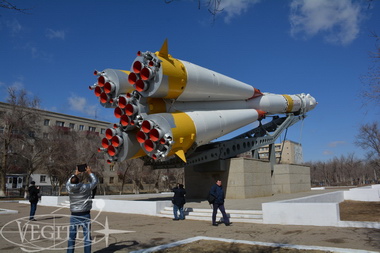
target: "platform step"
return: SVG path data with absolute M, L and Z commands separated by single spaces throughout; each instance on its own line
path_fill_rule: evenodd
M 227 210 L 227 214 L 229 217 L 231 222 L 259 223 L 263 223 L 263 214 L 261 210 Z M 187 207 L 184 211 L 185 218 L 191 220 L 211 220 L 212 209 L 203 209 Z M 173 207 L 165 207 L 158 216 L 168 218 L 173 218 Z M 217 216 L 217 220 L 222 220 L 222 214 L 218 210 Z

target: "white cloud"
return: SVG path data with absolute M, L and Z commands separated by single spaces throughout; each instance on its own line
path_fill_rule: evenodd
M 229 23 L 233 17 L 241 15 L 244 12 L 248 9 L 249 5 L 253 5 L 260 2 L 260 0 L 224 0 L 220 2 L 219 10 L 223 10 L 222 14 L 223 13 L 225 14 L 224 21 L 227 23 Z
M 336 147 L 341 145 L 345 145 L 348 143 L 344 141 L 333 141 L 335 142 L 331 142 L 327 145 L 330 147 Z
M 48 37 L 50 39 L 55 39 L 55 38 L 64 40 L 65 38 L 65 31 L 61 30 L 57 30 L 47 29 L 46 33 L 46 37 Z
M 329 150 L 325 150 L 323 153 L 323 155 L 332 155 L 335 153 Z
M 361 5 L 351 0 L 340 0 L 336 1 L 328 0 L 320 0 L 316 1 L 310 0 L 293 0 L 290 5 L 291 9 L 290 19 L 291 27 L 291 35 L 294 37 L 301 36 L 306 39 L 314 36 L 320 33 L 324 38 L 324 40 L 330 43 L 346 45 L 356 39 L 360 30 L 359 25 L 363 18 L 362 9 Z
M 96 116 L 97 105 L 88 105 L 87 102 L 86 98 L 81 97 L 74 95 L 72 95 L 72 96 L 68 98 L 69 105 L 71 110 L 77 111 L 85 114 L 91 116 Z
M 18 21 L 18 20 L 15 19 L 11 21 L 6 21 L 6 26 L 10 31 L 11 35 L 13 36 L 17 34 L 23 29 L 21 25 Z
M 53 55 L 48 53 L 44 51 L 39 50 L 39 49 L 30 43 L 28 43 L 23 46 L 23 49 L 29 51 L 32 57 L 35 58 L 43 60 L 47 62 L 52 62 L 53 60 Z
M 24 84 L 22 81 L 17 81 L 13 82 L 10 86 L 10 88 L 12 88 L 16 90 L 21 90 L 25 89 Z

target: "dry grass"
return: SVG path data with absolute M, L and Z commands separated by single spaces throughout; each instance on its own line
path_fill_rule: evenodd
M 380 222 L 380 202 L 373 202 L 353 201 L 345 201 L 341 203 L 340 204 L 340 219 L 346 221 L 359 221 L 376 222 Z
M 276 253 L 299 253 L 303 252 L 312 253 L 320 253 L 325 251 L 311 250 L 303 250 L 279 247 L 274 247 L 254 245 L 235 243 L 231 243 L 215 241 L 200 240 L 192 243 L 187 244 L 158 251 L 155 253 L 173 253 L 180 252 L 219 253 L 223 253 L 227 252 L 232 253 L 248 253 L 253 252 Z M 350 221 L 357 221 L 380 222 L 380 202 L 345 201 L 340 204 L 340 216 L 341 220 Z

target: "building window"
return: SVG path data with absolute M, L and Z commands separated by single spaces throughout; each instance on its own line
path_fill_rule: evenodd
M 102 177 L 99 178 L 99 183 L 102 184 L 104 183 L 104 178 Z
M 110 177 L 109 179 L 109 183 L 112 184 L 114 183 L 114 177 Z
M 49 134 L 47 133 L 43 133 L 43 138 L 48 138 L 49 136 Z
M 80 125 L 79 128 L 80 131 L 83 131 L 84 129 L 84 125 Z
M 45 183 L 46 181 L 46 176 L 45 175 L 41 175 L 40 177 L 40 181 L 41 183 Z
M 74 129 L 75 128 L 75 124 L 73 123 L 69 123 L 69 128 Z
M 106 129 L 102 128 L 101 130 L 101 134 L 105 134 Z
M 56 121 L 56 126 L 63 127 L 64 127 L 64 122 L 60 121 Z
M 45 119 L 44 122 L 44 126 L 49 126 L 50 122 L 50 120 L 49 119 Z
M 89 131 L 91 132 L 95 132 L 96 128 L 97 127 L 93 127 L 89 126 Z

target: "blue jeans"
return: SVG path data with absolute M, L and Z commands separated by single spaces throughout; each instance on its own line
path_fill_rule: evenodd
M 217 210 L 219 209 L 221 211 L 223 218 L 224 223 L 226 224 L 230 223 L 229 219 L 225 211 L 225 209 L 224 204 L 219 204 L 213 203 L 213 207 L 212 220 L 212 224 L 215 224 L 216 222 L 216 218 Z
M 91 218 L 89 212 L 88 214 L 72 215 L 71 214 L 70 221 L 70 228 L 68 244 L 67 253 L 73 253 L 75 248 L 75 243 L 77 231 L 80 226 L 82 226 L 83 230 L 84 252 L 87 253 L 91 253 Z
M 184 218 L 184 213 L 183 206 L 180 207 L 174 204 L 173 205 L 173 210 L 174 218 L 177 219 L 178 219 L 178 210 L 180 214 L 179 216 L 179 219 L 183 220 L 185 217 Z
M 37 207 L 37 202 L 31 202 L 30 215 L 29 221 L 30 220 L 34 219 L 34 217 Z

